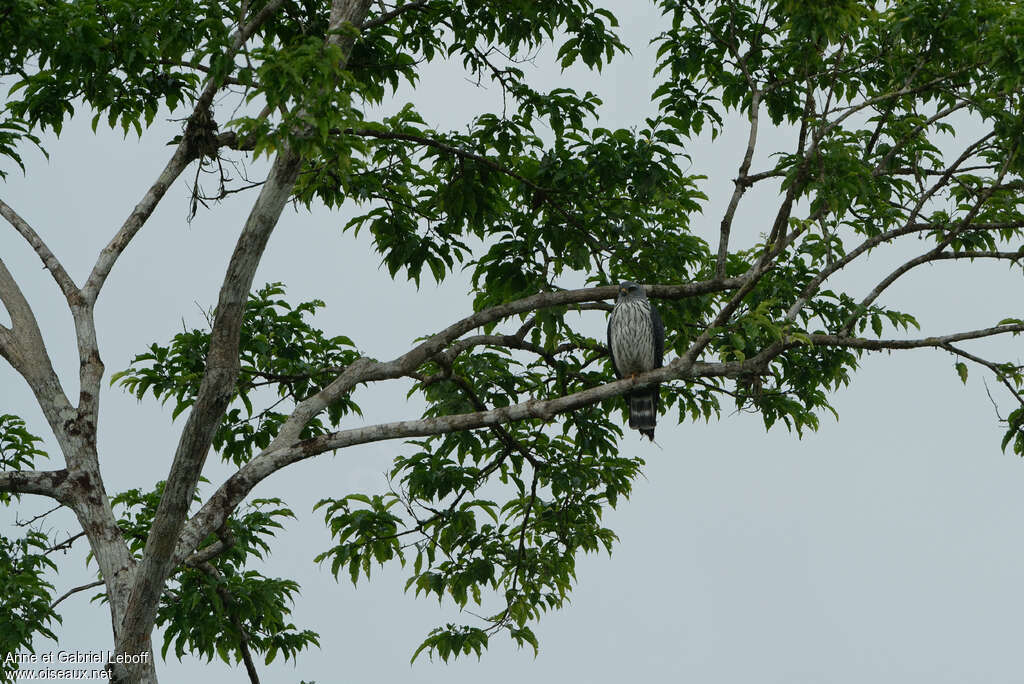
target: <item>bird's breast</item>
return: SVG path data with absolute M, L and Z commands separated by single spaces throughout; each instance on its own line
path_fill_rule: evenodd
M 613 311 L 610 329 L 610 341 L 617 368 L 622 375 L 629 375 L 645 372 L 654 368 L 654 336 L 649 303 L 642 300 L 630 302 L 619 302 Z

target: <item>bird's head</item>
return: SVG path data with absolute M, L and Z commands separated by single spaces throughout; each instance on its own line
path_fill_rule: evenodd
M 631 281 L 623 281 L 619 286 L 618 300 L 628 299 L 632 298 L 645 299 L 646 295 L 644 287 Z

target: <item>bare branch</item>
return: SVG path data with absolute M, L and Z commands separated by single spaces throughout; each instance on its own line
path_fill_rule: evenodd
M 150 216 L 171 185 L 193 158 L 188 140 L 184 136 L 169 161 L 113 238 L 101 252 L 82 290 L 82 296 L 88 305 L 95 303 L 100 290 L 116 261 Z
M 757 139 L 759 109 L 761 97 L 761 91 L 756 89 L 752 92 L 749 112 L 750 128 L 747 147 L 739 169 L 737 177 L 734 181 L 734 190 L 720 226 L 720 241 L 718 250 L 715 275 L 719 279 L 724 278 L 726 273 L 725 267 L 728 254 L 729 238 L 733 219 L 740 200 L 749 186 L 748 175 Z
M 375 363 L 362 358 L 340 374 L 338 378 L 318 393 L 299 404 L 282 427 L 270 449 L 293 443 L 306 424 L 329 404 L 361 382 L 399 378 L 407 375 L 431 358 L 444 351 L 453 342 L 469 331 L 495 321 L 544 308 L 576 305 L 616 298 L 618 293 L 616 285 L 541 293 L 479 311 L 442 330 L 405 354 L 387 363 Z M 676 285 L 650 285 L 646 288 L 649 296 L 656 298 L 677 299 L 729 290 L 739 287 L 745 282 L 745 276 L 720 280 L 698 281 Z
M 64 469 L 50 471 L 0 471 L 0 491 L 15 494 L 34 494 L 50 497 L 64 504 L 70 504 L 70 489 L 67 482 L 68 471 Z
M 74 594 L 104 585 L 104 580 L 98 580 L 93 582 L 70 589 L 50 604 L 51 609 L 55 607 L 67 598 Z
M 70 536 L 62 542 L 56 544 L 45 551 L 45 555 L 59 551 L 66 551 L 70 549 L 74 542 L 81 538 L 86 536 L 86 532 L 84 531 Z
M 15 515 L 16 518 L 15 525 L 21 527 L 26 527 L 40 520 L 64 507 L 64 505 L 59 503 L 57 505 L 40 514 L 34 516 L 27 520 L 21 520 L 17 519 L 17 512 Z
M 444 329 L 405 354 L 389 362 L 376 362 L 363 358 L 348 367 L 328 386 L 299 404 L 281 427 L 277 436 L 262 454 L 294 452 L 299 435 L 306 424 L 329 404 L 361 383 L 408 376 L 426 361 L 444 352 L 449 345 L 467 332 L 497 320 L 540 309 L 561 306 L 570 306 L 617 297 L 617 286 L 599 287 L 541 293 L 474 313 Z M 262 466 L 253 466 L 244 478 L 247 483 L 252 476 L 252 485 L 239 487 L 234 477 L 229 479 L 189 522 L 181 534 L 175 554 L 176 562 L 180 563 L 210 531 L 217 529 L 253 486 L 280 466 L 264 471 Z M 721 280 L 699 281 L 677 285 L 648 285 L 647 290 L 650 297 L 676 299 L 729 290 L 740 286 L 747 281 L 745 276 Z M 252 461 L 242 469 L 250 468 Z
M 82 291 L 85 300 L 90 304 L 94 303 L 104 282 L 115 262 L 149 217 L 172 183 L 196 155 L 192 142 L 187 135 L 182 138 L 172 157 L 156 180 L 126 220 L 119 231 L 101 253 Z M 270 0 L 247 24 L 234 34 L 231 46 L 224 54 L 224 59 L 232 59 L 260 26 L 280 8 L 284 0 Z M 194 107 L 193 116 L 207 111 L 216 93 L 224 83 L 208 80 Z
M 78 298 L 78 289 L 60 262 L 33 228 L 4 201 L 0 199 L 0 213 L 31 246 L 54 279 L 69 303 Z
M 967 352 L 949 343 L 943 345 L 947 350 L 957 355 L 968 359 L 991 370 L 995 376 L 1010 392 L 1022 407 L 1024 407 L 1024 396 L 1009 380 L 1006 376 L 1004 371 L 997 364 Z M 990 392 L 989 394 L 990 401 L 992 398 Z
M 404 369 L 412 370 L 467 332 L 497 320 L 540 309 L 613 299 L 619 294 L 617 286 L 599 287 L 541 293 L 483 310 L 461 320 L 432 336 L 409 352 L 391 362 L 382 365 L 389 369 Z M 646 289 L 648 296 L 655 298 L 676 299 L 731 290 L 741 287 L 749 279 L 749 275 L 719 280 L 697 281 L 676 285 L 648 285 Z M 399 372 L 395 377 L 399 377 L 405 373 Z

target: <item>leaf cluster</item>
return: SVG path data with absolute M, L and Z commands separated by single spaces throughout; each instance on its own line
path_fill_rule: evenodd
M 47 453 L 36 446 L 43 440 L 28 431 L 23 420 L 15 415 L 3 414 L 0 418 L 0 472 L 7 471 L 29 470 L 35 467 L 35 458 L 40 457 L 46 457 Z M 0 491 L 0 504 L 9 504 L 13 498 L 19 496 Z
M 0 653 L 11 654 L 25 651 L 34 653 L 33 639 L 37 634 L 56 641 L 57 637 L 51 629 L 55 622 L 61 622 L 61 618 L 51 606 L 53 598 L 53 585 L 44 579 L 45 573 L 57 571 L 57 566 L 46 554 L 50 547 L 50 540 L 44 533 L 30 529 L 23 537 L 12 539 L 0 534 Z M 16 680 L 17 663 L 5 662 L 0 671 L 0 682 L 12 682 Z
M 329 337 L 310 323 L 309 318 L 325 304 L 318 299 L 293 306 L 281 299 L 285 288 L 279 283 L 271 283 L 249 296 L 240 336 L 240 372 L 230 406 L 215 434 L 213 444 L 223 459 L 239 465 L 249 460 L 254 453 L 267 447 L 293 406 L 324 388 L 341 369 L 359 357 L 351 339 L 342 335 Z M 168 345 L 151 344 L 148 352 L 136 356 L 128 369 L 114 374 L 110 379 L 140 399 L 149 394 L 165 403 L 173 399 L 172 419 L 193 405 L 205 368 L 205 355 L 210 343 L 208 328 L 190 330 L 177 334 Z M 325 417 L 313 419 L 305 428 L 303 437 L 322 434 L 350 413 L 360 414 L 360 408 L 347 395 L 329 404 Z M 261 401 L 268 406 L 260 411 L 256 407 Z

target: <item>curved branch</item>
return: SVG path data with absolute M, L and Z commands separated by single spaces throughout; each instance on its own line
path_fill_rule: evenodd
M 392 361 L 381 365 L 388 372 L 414 369 L 442 350 L 449 344 L 471 330 L 498 320 L 539 309 L 612 299 L 618 295 L 618 286 L 598 287 L 540 293 L 504 304 L 493 306 L 464 318 L 432 336 L 412 350 Z M 749 273 L 745 276 L 688 283 L 676 285 L 648 285 L 645 289 L 649 297 L 667 299 L 678 299 L 730 290 L 742 287 L 751 278 Z M 400 377 L 405 372 L 398 372 L 393 377 Z

